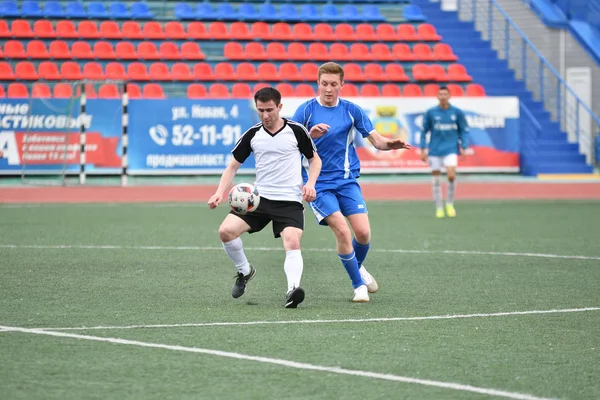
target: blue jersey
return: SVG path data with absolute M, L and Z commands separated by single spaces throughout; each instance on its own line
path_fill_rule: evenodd
M 451 154 L 457 154 L 460 145 L 464 150 L 468 147 L 467 138 L 467 134 L 469 129 L 463 111 L 451 105 L 446 109 L 442 109 L 439 105 L 430 109 L 424 114 L 423 123 L 423 127 L 421 134 L 420 147 L 424 150 L 429 144 L 429 155 L 442 157 Z M 427 145 L 426 135 L 429 130 L 431 133 L 429 143 Z
M 324 123 L 330 126 L 329 131 L 319 138 L 313 140 L 318 154 L 322 161 L 322 168 L 317 183 L 332 182 L 338 182 L 343 179 L 356 179 L 360 174 L 360 163 L 353 142 L 355 128 L 365 139 L 374 129 L 371 121 L 359 106 L 349 101 L 342 99 L 338 99 L 338 103 L 334 106 L 325 106 L 321 105 L 318 98 L 314 98 L 300 105 L 291 119 L 305 126 L 309 131 L 314 126 L 320 123 Z M 306 171 L 302 170 L 305 182 L 307 178 Z

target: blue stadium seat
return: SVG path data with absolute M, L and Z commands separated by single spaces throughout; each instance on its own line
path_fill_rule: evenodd
M 316 6 L 311 4 L 305 4 L 301 6 L 300 15 L 300 19 L 301 19 L 307 22 L 321 21 L 321 17 L 319 12 Z
M 130 9 L 132 17 L 132 18 L 137 19 L 153 19 L 154 17 L 153 13 L 150 11 L 148 5 L 142 2 L 138 2 L 131 5 Z
M 217 19 L 222 20 L 234 20 L 238 19 L 238 14 L 233 5 L 229 3 L 222 3 L 218 4 L 215 11 Z
M 43 14 L 39 4 L 37 1 L 24 1 L 21 6 L 21 14 L 25 17 L 41 17 Z
M 267 21 L 279 21 L 280 19 L 277 15 L 277 10 L 275 6 L 274 6 L 270 3 L 264 3 L 260 5 L 259 10 L 259 15 L 258 19 L 260 20 Z
M 46 17 L 50 17 L 50 18 L 54 17 L 58 18 L 64 16 L 62 5 L 57 1 L 48 1 L 44 3 L 44 7 L 43 14 Z
M 195 19 L 195 14 L 192 8 L 189 4 L 185 3 L 179 3 L 175 5 L 174 10 L 174 14 L 176 18 L 180 20 L 184 20 Z
M 407 21 L 411 21 L 418 22 L 426 21 L 426 17 L 422 14 L 421 10 L 418 6 L 414 5 L 410 4 L 412 5 L 408 5 L 403 8 L 403 16 Z
M 87 13 L 90 18 L 107 18 L 108 16 L 107 12 L 102 2 L 94 1 L 88 3 Z
M 15 2 L 11 1 L 5 1 L 1 3 L 0 4 L 0 17 L 16 17 L 20 15 L 20 13 L 17 6 Z
M 278 20 L 283 21 L 298 20 L 302 18 L 298 16 L 298 11 L 294 5 L 288 4 L 284 4 L 279 7 L 279 11 L 277 15 Z
M 212 4 L 206 3 L 199 3 L 196 8 L 195 17 L 199 19 L 203 19 L 208 20 L 217 18 L 217 14 L 211 5 Z
M 259 14 L 255 7 L 252 4 L 248 3 L 243 3 L 239 5 L 238 10 L 238 16 L 240 20 L 244 20 L 246 21 L 251 20 L 255 20 L 259 19 Z
M 341 16 L 343 21 L 352 22 L 358 22 L 363 21 L 363 18 L 355 5 L 345 5 L 342 7 L 342 11 Z
M 371 5 L 367 5 L 363 7 L 363 15 L 362 13 L 363 20 L 367 21 L 382 22 L 386 21 L 385 17 L 381 14 L 379 8 L 376 6 Z
M 332 4 L 326 4 L 321 7 L 321 11 L 322 19 L 325 21 L 342 21 L 341 15 L 338 12 L 338 10 L 336 6 Z
M 71 2 L 66 4 L 64 16 L 67 18 L 86 18 L 87 14 L 82 4 L 83 3 L 75 2 Z
M 118 2 L 114 2 L 110 4 L 108 14 L 110 18 L 119 19 L 127 19 L 131 18 L 131 14 L 124 3 Z

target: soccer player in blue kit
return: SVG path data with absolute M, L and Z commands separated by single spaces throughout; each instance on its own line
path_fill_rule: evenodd
M 344 70 L 339 64 L 329 62 L 320 66 L 318 73 L 319 96 L 300 105 L 291 119 L 308 128 L 322 161 L 322 169 L 315 186 L 316 192 L 316 199 L 308 204 L 321 225 L 328 225 L 333 231 L 336 238 L 338 255 L 350 278 L 354 289 L 353 302 L 369 302 L 369 292 L 373 293 L 378 290 L 378 284 L 362 265 L 370 248 L 371 233 L 367 210 L 357 178 L 360 174 L 360 163 L 353 143 L 354 129 L 367 139 L 379 150 L 410 148 L 409 144 L 397 139 L 393 140 L 386 138 L 377 132 L 360 106 L 339 97 L 340 91 L 344 83 Z M 303 171 L 304 180 L 308 179 L 305 171 Z M 351 229 L 347 226 L 346 217 L 350 225 Z
M 467 135 L 469 128 L 463 111 L 449 103 L 450 93 L 446 86 L 441 86 L 438 92 L 439 105 L 428 110 L 424 115 L 420 143 L 422 160 L 431 164 L 433 179 L 433 197 L 435 204 L 437 218 L 456 217 L 456 211 L 453 204 L 456 190 L 456 179 L 457 153 L 463 157 L 468 146 Z M 441 183 L 441 167 L 447 167 L 448 186 L 446 206 L 444 211 Z M 427 132 L 431 132 L 429 143 L 427 143 L 426 136 Z

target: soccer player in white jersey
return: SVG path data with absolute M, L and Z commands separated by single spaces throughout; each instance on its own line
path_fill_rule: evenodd
M 282 106 L 280 93 L 272 87 L 267 87 L 256 92 L 254 97 L 255 103 L 261 122 L 248 129 L 239 140 L 232 151 L 233 157 L 223 173 L 215 193 L 208 201 L 209 208 L 214 209 L 223 201 L 226 192 L 239 168 L 252 152 L 255 156 L 256 181 L 255 186 L 261 197 L 257 210 L 241 216 L 232 211 L 226 216 L 219 229 L 219 235 L 226 253 L 233 262 L 238 271 L 231 295 L 236 299 L 244 294 L 247 282 L 255 276 L 256 271 L 247 260 L 240 237 L 245 232 L 251 233 L 260 231 L 271 221 L 275 238 L 281 237 L 286 254 L 284 265 L 288 285 L 285 308 L 295 308 L 304 300 L 305 294 L 300 285 L 303 268 L 303 260 L 300 248 L 300 244 L 304 226 L 304 211 L 302 200 L 309 202 L 316 198 L 315 184 L 321 168 L 321 161 L 306 128 L 299 124 L 279 117 Z M 308 178 L 304 185 L 301 173 L 301 155 L 310 161 Z
M 309 204 L 320 225 L 329 225 L 336 238 L 338 255 L 350 278 L 354 289 L 353 302 L 369 302 L 369 292 L 373 293 L 378 290 L 378 284 L 365 268 L 363 264 L 370 246 L 371 235 L 367 209 L 357 178 L 360 174 L 360 163 L 353 143 L 354 129 L 367 139 L 379 150 L 410 148 L 410 145 L 400 140 L 391 140 L 378 133 L 360 106 L 347 100 L 339 98 L 340 91 L 344 83 L 344 72 L 341 66 L 331 61 L 320 66 L 318 73 L 319 96 L 304 103 L 297 109 L 292 119 L 304 125 L 310 132 L 322 160 L 323 166 L 316 184 L 317 197 Z M 350 225 L 351 229 L 347 226 L 346 217 Z M 307 179 L 305 171 L 303 179 Z

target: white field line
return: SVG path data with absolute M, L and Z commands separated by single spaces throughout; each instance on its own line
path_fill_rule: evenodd
M 0 248 L 13 249 L 68 249 L 115 250 L 155 250 L 178 251 L 223 251 L 222 247 L 180 246 L 138 246 L 116 245 L 30 245 L 0 244 Z M 600 260 L 600 256 L 565 255 L 540 253 L 502 252 L 482 251 L 460 250 L 421 250 L 399 249 L 372 249 L 371 252 L 386 253 L 436 254 L 465 255 L 485 255 L 498 256 L 566 259 L 593 260 Z M 283 251 L 283 248 L 271 247 L 245 247 L 244 249 L 250 251 Z M 314 252 L 333 252 L 334 250 L 330 248 L 304 248 L 303 251 Z
M 145 342 L 115 338 L 100 337 L 60 332 L 56 332 L 16 327 L 0 326 L 0 329 L 24 333 L 76 339 L 134 346 L 209 355 L 276 365 L 303 370 L 321 371 L 321 372 L 355 376 L 390 381 L 399 382 L 466 392 L 476 393 L 504 398 L 524 400 L 548 400 L 548 399 L 521 393 L 479 387 L 451 382 L 436 381 L 374 372 L 347 369 L 336 367 L 329 367 L 274 358 L 247 355 L 243 354 L 209 349 Z
M 163 324 L 141 325 L 112 326 L 72 327 L 62 327 L 34 328 L 40 331 L 53 330 L 57 331 L 74 330 L 107 330 L 130 329 L 170 328 L 193 327 L 231 326 L 266 325 L 316 324 L 341 323 L 362 323 L 383 322 L 406 321 L 440 320 L 457 319 L 482 318 L 492 317 L 551 314 L 583 312 L 592 311 L 600 311 L 600 307 L 587 307 L 585 308 L 557 309 L 488 313 L 463 314 L 428 316 L 404 317 L 373 318 L 363 319 L 341 319 L 319 320 L 291 320 L 269 321 L 224 322 L 187 323 L 183 324 Z

